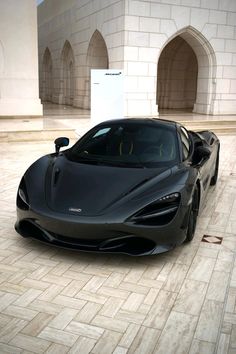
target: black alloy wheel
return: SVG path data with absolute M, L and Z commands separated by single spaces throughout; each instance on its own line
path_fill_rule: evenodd
M 216 160 L 215 165 L 214 175 L 212 177 L 210 182 L 210 186 L 211 184 L 212 186 L 216 184 L 218 178 L 219 162 L 219 152 L 220 148 L 218 148 Z
M 186 241 L 189 242 L 193 239 L 196 227 L 197 219 L 199 208 L 199 192 L 197 187 L 195 187 L 193 192 L 193 196 L 191 205 L 190 207 L 188 225 L 187 232 Z

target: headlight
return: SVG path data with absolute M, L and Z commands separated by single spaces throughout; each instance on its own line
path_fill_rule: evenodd
M 171 202 L 175 202 L 180 196 L 180 194 L 178 193 L 174 193 L 163 197 L 159 199 L 160 202 L 165 201 Z
M 180 193 L 173 193 L 160 198 L 156 201 L 148 205 L 139 211 L 135 214 L 128 220 L 136 223 L 136 224 L 153 225 L 164 225 L 170 222 L 175 216 L 179 206 L 180 202 Z
M 24 179 L 22 177 L 18 191 L 17 198 L 17 205 L 20 209 L 27 210 L 29 209 L 29 201 L 26 189 L 26 187 Z
M 20 187 L 18 192 L 19 194 L 19 196 L 25 204 L 28 204 L 26 196 L 24 192 Z

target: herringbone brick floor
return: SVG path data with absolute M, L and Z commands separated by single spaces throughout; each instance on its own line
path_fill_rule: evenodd
M 23 354 L 36 353 L 123 354 L 127 353 L 190 354 L 236 353 L 236 153 L 236 136 L 221 136 L 220 177 L 216 187 L 210 189 L 206 206 L 201 213 L 195 237 L 191 244 L 185 244 L 168 253 L 150 257 L 133 258 L 120 255 L 89 254 L 64 250 L 46 245 L 30 239 L 23 239 L 14 231 L 16 190 L 21 176 L 29 164 L 42 154 L 54 151 L 53 143 L 25 143 L 1 144 L 0 219 L 0 353 Z M 222 244 L 211 244 L 200 241 L 204 234 L 223 237 Z

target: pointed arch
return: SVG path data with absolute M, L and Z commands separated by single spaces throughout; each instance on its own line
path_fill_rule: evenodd
M 62 101 L 61 103 L 68 105 L 73 105 L 73 103 L 75 95 L 75 64 L 74 53 L 71 45 L 69 41 L 67 40 L 66 40 L 62 50 L 61 59 L 61 69 L 62 67 L 61 76 L 61 89 L 60 87 L 61 93 Z
M 90 40 L 88 49 L 87 60 L 88 65 L 90 68 L 99 69 L 108 69 L 109 64 L 107 47 L 104 39 L 100 32 L 97 29 L 93 34 Z
M 52 102 L 53 86 L 53 66 L 51 53 L 48 47 L 47 47 L 44 52 L 43 58 L 42 71 L 42 88 L 41 97 L 43 101 L 45 101 Z
M 90 40 L 87 53 L 87 63 L 86 82 L 85 107 L 88 108 L 90 107 L 90 75 L 91 69 L 108 69 L 109 67 L 109 59 L 107 47 L 104 39 L 101 33 L 97 30 L 93 33 L 93 34 Z
M 193 27 L 189 26 L 179 31 L 168 40 L 161 50 L 158 62 L 157 75 L 157 103 L 160 108 L 182 108 L 186 109 L 191 108 L 193 112 L 207 114 L 213 113 L 214 100 L 215 96 L 215 80 L 216 61 L 215 54 L 212 47 L 205 37 Z
M 184 39 L 179 36 L 177 36 L 168 43 L 161 54 L 158 65 L 157 98 L 159 109 L 178 109 L 193 110 L 193 107 L 196 100 L 197 80 L 198 66 L 196 55 L 191 47 Z

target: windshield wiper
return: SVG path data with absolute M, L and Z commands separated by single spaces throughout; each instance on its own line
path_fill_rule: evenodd
M 72 157 L 74 161 L 81 163 L 92 164 L 108 166 L 120 167 L 131 168 L 146 168 L 146 166 L 140 162 L 138 161 L 121 161 L 104 159 L 101 155 L 101 157 L 95 156 L 97 157 L 93 157 L 93 155 L 82 153 L 78 154 L 71 154 L 71 158 Z
M 79 163 L 94 164 L 100 165 L 98 164 L 100 164 L 100 160 L 92 158 L 85 156 L 83 156 L 75 154 L 71 154 L 72 160 L 73 160 Z
M 134 168 L 147 168 L 144 165 L 138 162 L 133 162 L 135 163 L 131 162 L 119 161 L 106 160 L 102 160 L 102 163 L 112 166 L 117 167 Z

